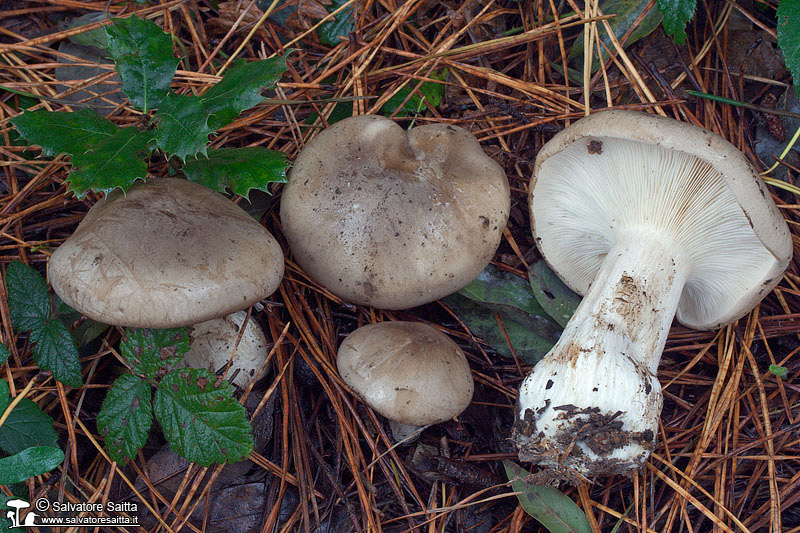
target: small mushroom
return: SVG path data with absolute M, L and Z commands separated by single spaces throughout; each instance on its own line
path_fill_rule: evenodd
M 190 325 L 226 315 L 249 306 L 273 293 L 283 276 L 283 256 L 279 244 L 260 224 L 234 203 L 210 189 L 183 179 L 161 178 L 131 187 L 126 194 L 112 193 L 91 208 L 73 234 L 53 253 L 48 265 L 48 276 L 55 292 L 64 302 L 94 320 L 108 324 L 149 328 L 168 328 Z
M 569 287 L 585 296 L 557 343 L 525 379 L 520 390 L 515 435 L 521 459 L 544 465 L 554 476 L 574 483 L 613 473 L 629 474 L 644 463 L 655 444 L 663 398 L 656 372 L 673 317 L 687 327 L 704 330 L 717 328 L 746 314 L 778 283 L 792 256 L 792 243 L 787 225 L 758 175 L 741 152 L 719 136 L 698 127 L 647 114 L 615 110 L 590 115 L 557 134 L 539 152 L 529 193 L 535 243 L 547 262 Z
M 508 219 L 510 207 L 509 186 L 503 169 L 484 153 L 474 136 L 462 128 L 443 124 L 418 126 L 407 132 L 391 120 L 377 116 L 361 116 L 345 119 L 318 134 L 303 150 L 295 162 L 289 182 L 281 194 L 281 225 L 295 259 L 312 278 L 349 302 L 387 309 L 403 309 L 427 303 L 456 291 L 474 279 L 493 257 Z
M 247 314 L 245 310 L 197 324 L 189 329 L 190 350 L 184 354 L 183 360 L 186 365 L 195 368 L 205 368 L 213 372 L 225 369 L 236 345 L 236 353 L 226 373 L 227 379 L 241 388 L 245 388 L 253 381 L 259 378 L 259 373 L 267 358 L 269 353 L 267 340 L 261 328 L 253 318 L 249 319 L 239 341 L 240 332 Z
M 338 351 L 337 366 L 342 379 L 373 409 L 394 423 L 393 432 L 398 440 L 422 426 L 444 422 L 460 414 L 470 403 L 474 388 L 471 372 L 463 351 L 446 335 L 428 325 L 410 322 L 394 321 L 368 325 L 358 328 L 343 341 Z M 402 434 L 395 433 L 398 428 Z

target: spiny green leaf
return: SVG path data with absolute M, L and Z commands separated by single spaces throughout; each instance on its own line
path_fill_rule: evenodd
M 574 313 L 581 300 L 580 296 L 569 289 L 547 265 L 544 261 L 539 261 L 533 265 L 532 270 L 529 274 L 529 280 L 532 293 L 545 312 L 563 328 L 567 323 Z
M 445 85 L 433 82 L 423 82 L 419 89 L 419 92 L 412 95 L 395 115 L 397 117 L 404 117 L 410 114 L 419 113 L 429 108 L 436 108 L 441 103 L 445 90 Z M 409 95 L 418 82 L 413 80 L 404 86 L 395 94 L 382 106 L 381 111 L 384 115 L 391 115 Z M 445 80 L 447 76 L 447 70 L 430 74 L 431 79 Z M 418 96 L 420 92 L 423 96 Z
M 274 87 L 286 69 L 286 60 L 290 51 L 282 56 L 254 62 L 239 60 L 235 62 L 224 75 L 222 80 L 208 90 L 201 98 L 204 108 L 210 116 L 208 124 L 214 131 L 233 121 L 241 112 L 252 107 L 261 102 L 264 98 L 261 94 L 263 90 Z
M 124 374 L 115 381 L 105 398 L 97 418 L 97 428 L 99 432 L 105 439 L 105 447 L 113 461 L 120 462 L 134 458 L 139 449 L 145 444 L 152 422 L 153 416 L 150 385 L 144 380 L 131 374 Z
M 319 27 L 317 31 L 320 41 L 324 44 L 330 46 L 337 46 L 341 41 L 340 37 L 347 38 L 355 29 L 355 24 L 352 5 L 338 13 L 334 18 L 325 22 Z M 345 4 L 348 0 L 332 0 L 326 8 L 330 14 Z
M 674 38 L 675 43 L 679 45 L 685 44 L 687 36 L 685 30 L 686 25 L 694 16 L 696 8 L 696 0 L 657 0 L 658 7 L 664 17 L 663 25 L 666 33 Z
M 9 485 L 22 482 L 32 477 L 46 473 L 58 467 L 64 461 L 64 452 L 57 447 L 39 446 L 29 448 L 9 457 L 0 458 L 0 485 Z
M 42 146 L 42 155 L 53 156 L 64 153 L 73 155 L 83 153 L 104 140 L 112 136 L 119 128 L 108 120 L 100 116 L 93 110 L 84 108 L 74 112 L 53 112 L 45 110 L 27 111 L 10 120 L 23 137 L 31 144 Z
M 132 127 L 118 129 L 115 134 L 98 143 L 85 153 L 73 155 L 71 161 L 73 169 L 68 178 L 70 183 L 69 189 L 80 199 L 91 189 L 108 193 L 116 188 L 121 188 L 124 192 L 137 180 L 147 178 L 147 164 L 144 159 L 151 153 L 148 144 L 151 137 L 150 132 L 139 132 Z
M 15 260 L 8 265 L 6 272 L 6 286 L 8 294 L 8 302 L 11 321 L 13 326 L 20 331 L 30 331 L 41 326 L 49 319 L 51 312 L 50 298 L 46 281 L 38 272 L 21 261 Z
M 4 345 L 0 344 L 0 365 L 2 365 L 6 363 L 10 356 L 11 355 L 9 349 Z
M 180 369 L 167 374 L 161 382 L 155 395 L 154 412 L 172 449 L 185 458 L 202 466 L 208 466 L 215 462 L 236 462 L 245 458 L 252 450 L 254 441 L 251 427 L 248 421 L 244 407 L 233 398 L 233 387 L 225 380 L 218 380 L 214 374 L 204 369 Z
M 796 90 L 800 93 L 800 0 L 781 0 L 777 9 L 777 35 L 778 45 L 784 57 L 786 66 L 792 76 Z
M 552 533 L 591 533 L 592 529 L 584 512 L 569 498 L 555 488 L 535 485 L 525 479 L 529 477 L 530 473 L 511 461 L 504 460 L 503 463 L 513 491 L 520 492 L 517 496 L 523 510 L 538 521 Z
M 205 154 L 209 135 L 214 132 L 208 125 L 209 117 L 200 98 L 193 95 L 178 95 L 170 92 L 160 106 L 156 118 L 158 125 L 155 131 L 155 138 L 157 146 L 169 155 L 174 155 L 183 160 L 188 156 L 195 156 L 198 152 Z
M 770 364 L 768 369 L 770 373 L 781 379 L 785 380 L 789 370 L 785 367 L 773 364 Z
M 120 343 L 120 352 L 131 366 L 133 371 L 148 378 L 152 379 L 162 376 L 180 362 L 183 356 L 189 349 L 189 338 L 187 328 L 175 328 L 162 330 L 138 328 L 126 328 L 124 340 Z
M 122 90 L 136 107 L 144 112 L 156 107 L 166 96 L 173 78 L 179 61 L 172 55 L 172 36 L 163 32 L 154 22 L 140 19 L 135 16 L 123 19 L 115 19 L 112 25 L 106 27 L 108 38 L 107 50 L 116 63 L 116 69 L 123 81 Z
M 261 147 L 246 147 L 244 148 L 225 148 L 209 151 L 207 157 L 189 158 L 182 169 L 187 179 L 223 193 L 229 188 L 233 193 L 247 198 L 251 189 L 269 192 L 268 185 L 273 182 L 286 182 L 286 170 L 290 162 L 285 154 Z
M 18 453 L 30 447 L 41 445 L 46 446 L 58 447 L 58 435 L 53 428 L 53 419 L 39 408 L 37 404 L 24 397 L 14 408 L 0 428 L 0 449 L 10 454 Z M 0 396 L 4 392 L 0 390 Z
M 79 354 L 73 338 L 66 326 L 56 318 L 51 318 L 38 327 L 33 329 L 30 334 L 31 340 L 35 343 L 33 347 L 33 359 L 41 369 L 51 371 L 54 378 L 65 385 L 76 388 L 82 386 L 82 379 L 80 368 Z

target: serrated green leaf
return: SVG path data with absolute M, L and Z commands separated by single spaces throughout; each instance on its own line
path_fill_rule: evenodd
M 600 9 L 604 15 L 616 15 L 607 21 L 617 39 L 620 39 L 637 19 L 649 4 L 649 0 L 606 0 L 600 3 Z M 625 44 L 627 46 L 634 43 L 654 31 L 662 21 L 663 17 L 660 11 L 652 8 L 638 26 L 634 30 Z M 601 46 L 601 53 L 602 61 L 607 60 L 608 56 L 606 49 L 615 50 L 604 24 L 598 24 L 598 34 L 605 47 Z M 574 42 L 568 55 L 569 60 L 584 56 L 584 46 L 585 32 L 581 32 Z M 595 47 L 592 51 L 593 58 L 592 63 L 592 73 L 601 67 L 597 57 L 597 51 Z M 562 65 L 555 65 L 561 71 Z
M 206 154 L 206 146 L 208 142 L 208 137 L 213 131 L 208 125 L 209 116 L 200 98 L 193 95 L 178 95 L 170 92 L 160 105 L 156 118 L 158 124 L 155 133 L 155 140 L 158 147 L 169 155 L 174 155 L 183 160 L 198 153 Z
M 658 7 L 664 18 L 663 22 L 663 26 L 666 33 L 674 38 L 675 43 L 679 45 L 685 44 L 687 36 L 685 30 L 686 25 L 694 16 L 696 8 L 696 0 L 657 0 Z
M 140 448 L 145 444 L 152 422 L 153 416 L 150 385 L 144 380 L 131 374 L 124 374 L 115 381 L 104 400 L 96 421 L 98 431 L 105 439 L 105 447 L 113 461 L 120 462 L 134 458 Z
M 233 193 L 247 198 L 251 189 L 269 192 L 268 185 L 274 182 L 286 183 L 286 172 L 289 162 L 287 156 L 281 152 L 271 150 L 261 147 L 247 147 L 243 148 L 225 148 L 209 151 L 206 157 L 188 158 L 183 168 L 183 172 L 189 180 L 223 193 L 230 189 Z
M 82 386 L 82 378 L 80 368 L 79 354 L 73 338 L 66 326 L 56 318 L 51 318 L 38 327 L 33 329 L 30 334 L 31 340 L 35 343 L 33 347 L 33 358 L 39 367 L 52 373 L 54 378 L 65 385 L 75 388 Z
M 53 419 L 41 410 L 37 404 L 24 397 L 14 408 L 0 428 L 0 449 L 10 454 L 18 453 L 30 447 L 37 446 L 45 446 L 58 447 L 58 436 L 53 427 Z M 0 390 L 0 395 L 4 393 Z
M 547 265 L 544 261 L 539 261 L 533 265 L 529 277 L 530 287 L 533 295 L 545 312 L 563 328 L 570 319 L 581 301 L 581 297 L 568 288 Z
M 325 22 L 319 27 L 317 31 L 320 41 L 324 44 L 330 46 L 336 46 L 341 42 L 341 38 L 347 38 L 355 29 L 355 24 L 352 5 L 336 15 L 332 19 Z M 332 0 L 326 8 L 330 14 L 345 4 L 348 0 Z
M 1 365 L 5 364 L 8 359 L 9 359 L 11 354 L 10 353 L 9 349 L 4 345 L 0 344 L 0 365 Z
M 800 93 L 800 0 L 781 0 L 777 9 L 777 39 L 778 45 L 784 57 L 786 66 L 792 76 L 796 90 Z
M 8 266 L 6 272 L 6 285 L 8 297 L 8 303 L 11 321 L 13 326 L 20 331 L 30 331 L 41 326 L 49 319 L 51 312 L 50 298 L 46 281 L 35 269 L 15 259 Z
M 770 364 L 768 369 L 770 373 L 781 379 L 785 380 L 789 370 L 785 367 L 773 364 Z
M 260 61 L 250 62 L 243 60 L 236 61 L 224 75 L 222 80 L 208 90 L 201 98 L 204 108 L 209 115 L 208 124 L 212 130 L 216 130 L 236 119 L 241 112 L 254 106 L 265 99 L 261 94 L 263 90 L 274 87 L 286 69 L 286 59 L 290 51 L 282 56 Z
M 180 369 L 167 374 L 161 382 L 155 395 L 154 412 L 172 449 L 183 457 L 202 466 L 208 466 L 215 462 L 237 462 L 245 458 L 253 449 L 253 434 L 244 408 L 233 396 L 233 387 L 225 380 L 217 380 L 214 374 L 204 369 Z
M 145 159 L 150 153 L 148 143 L 152 136 L 150 132 L 140 132 L 132 127 L 118 129 L 116 133 L 100 142 L 84 153 L 73 155 L 71 161 L 73 169 L 68 178 L 70 185 L 69 190 L 82 199 L 89 190 L 101 191 L 107 193 L 118 187 L 125 191 L 139 179 L 145 180 L 147 173 L 147 164 Z
M 74 155 L 85 152 L 95 145 L 112 136 L 119 128 L 108 120 L 100 116 L 93 110 L 84 108 L 74 112 L 53 112 L 45 110 L 27 111 L 10 120 L 23 138 L 27 140 L 29 144 L 42 146 L 42 155 L 53 156 L 63 153 Z
M 138 19 L 135 15 L 124 19 L 114 19 L 114 23 L 106 27 L 108 38 L 108 45 L 106 49 L 116 63 L 116 69 L 122 80 L 122 89 L 136 108 L 140 109 L 144 112 L 157 107 L 167 94 L 179 61 L 172 53 L 172 37 L 151 21 Z
M 419 89 L 419 93 L 416 93 L 409 98 L 400 110 L 395 113 L 395 117 L 404 117 L 410 114 L 419 113 L 429 108 L 436 108 L 441 103 L 445 90 L 445 85 L 433 82 L 423 82 Z M 387 116 L 392 114 L 408 96 L 417 84 L 413 80 L 404 86 L 381 107 L 381 113 Z M 447 70 L 441 72 L 433 73 L 429 76 L 434 79 L 443 80 L 447 78 Z M 420 92 L 423 96 L 418 96 Z
M 73 339 L 79 347 L 84 346 L 98 337 L 107 330 L 110 326 L 84 317 L 81 313 L 73 309 L 61 300 L 57 295 L 53 295 L 55 311 L 55 315 L 68 329 L 72 328 L 73 323 L 79 320 L 79 324 L 72 332 Z
M 62 450 L 56 447 L 39 446 L 30 448 L 11 456 L 0 459 L 0 485 L 8 485 L 22 482 L 32 477 L 46 473 L 58 467 L 64 461 L 64 454 Z
M 153 379 L 162 376 L 180 362 L 183 356 L 189 349 L 189 338 L 187 328 L 176 328 L 159 330 L 140 328 L 126 328 L 124 340 L 120 343 L 120 353 L 128 362 L 135 373 Z
M 568 497 L 555 488 L 535 485 L 525 479 L 530 477 L 530 473 L 511 461 L 505 460 L 503 462 L 507 477 L 511 482 L 512 490 L 521 494 L 516 495 L 523 510 L 538 521 L 552 533 L 591 533 L 592 529 L 584 512 Z

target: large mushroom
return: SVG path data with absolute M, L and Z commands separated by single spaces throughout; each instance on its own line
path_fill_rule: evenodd
M 534 237 L 541 254 L 567 285 L 585 296 L 556 345 L 525 379 L 520 389 L 514 435 L 521 458 L 544 466 L 557 478 L 576 483 L 611 473 L 630 473 L 647 459 L 656 439 L 663 398 L 656 372 L 673 317 L 689 328 L 708 330 L 727 324 L 746 314 L 779 282 L 793 252 L 788 227 L 757 174 L 741 152 L 719 136 L 698 127 L 647 114 L 615 110 L 587 116 L 555 136 L 538 154 L 529 195 Z
M 510 207 L 509 186 L 503 169 L 484 153 L 474 136 L 462 128 L 443 124 L 418 126 L 407 132 L 391 120 L 377 116 L 359 116 L 343 120 L 318 134 L 304 149 L 295 162 L 288 185 L 284 187 L 281 204 L 281 226 L 296 260 L 313 279 L 344 299 L 354 303 L 388 309 L 403 309 L 427 303 L 456 291 L 474 279 L 493 257 L 508 219 Z

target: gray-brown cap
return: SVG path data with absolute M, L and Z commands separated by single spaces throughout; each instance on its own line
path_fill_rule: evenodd
M 377 116 L 359 116 L 343 120 L 318 134 L 300 153 L 282 193 L 281 210 L 282 229 L 298 264 L 315 280 L 349 302 L 388 309 L 403 309 L 427 303 L 456 291 L 474 279 L 493 257 L 508 219 L 510 207 L 509 185 L 503 169 L 484 153 L 474 136 L 462 128 L 443 124 L 418 126 L 407 132 L 391 120 Z
M 152 328 L 166 328 L 190 325 L 226 315 L 249 306 L 272 293 L 277 287 L 283 275 L 283 256 L 279 245 L 266 229 L 230 200 L 206 187 L 181 179 L 162 178 L 133 186 L 126 194 L 113 193 L 93 206 L 73 234 L 53 254 L 48 265 L 48 277 L 56 293 L 64 302 L 92 319 L 108 324 Z
M 390 420 L 413 426 L 422 426 L 446 421 L 461 413 L 470 403 L 474 388 L 471 372 L 465 356 L 460 348 L 446 335 L 428 325 L 410 322 L 395 321 L 367 325 L 357 329 L 343 341 L 338 351 L 337 366 L 342 379 L 373 409 Z

